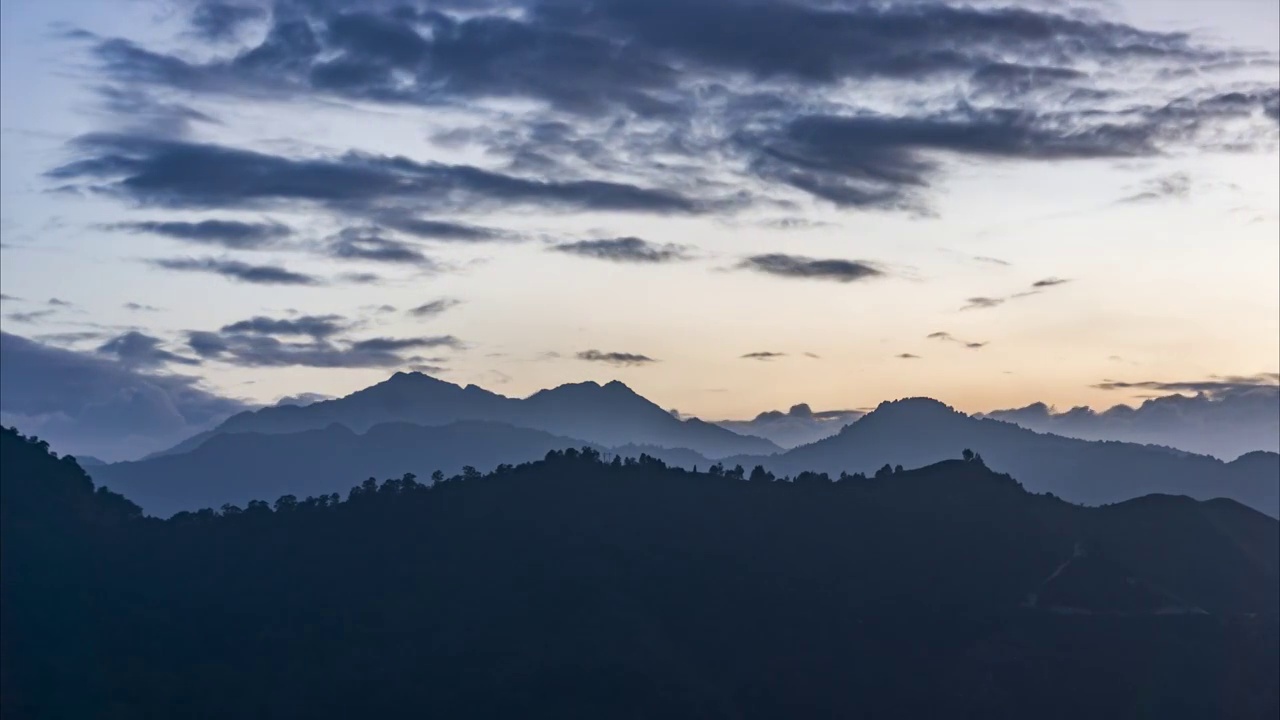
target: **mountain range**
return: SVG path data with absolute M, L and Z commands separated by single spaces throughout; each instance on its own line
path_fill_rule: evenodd
M 786 449 L 812 443 L 838 433 L 843 427 L 864 415 L 864 411 L 852 410 L 813 411 L 808 404 L 802 403 L 793 406 L 785 412 L 775 410 L 761 413 L 751 420 L 732 420 L 716 421 L 717 425 L 741 434 L 762 437 Z
M 1052 493 L 1072 502 L 1091 505 L 1114 503 L 1150 493 L 1184 494 L 1199 499 L 1230 498 L 1273 516 L 1280 516 L 1280 454 L 1254 452 L 1230 462 L 1159 446 L 1081 440 L 1037 432 L 994 419 L 971 417 L 927 397 L 886 402 L 827 438 L 783 452 L 772 443 L 698 421 L 681 420 L 617 382 L 569 384 L 517 401 L 470 386 L 463 388 L 416 373 L 398 373 L 389 380 L 343 398 L 301 406 L 287 405 L 236 415 L 215 429 L 163 453 L 140 460 L 92 467 L 94 478 L 133 497 L 147 512 L 160 515 L 245 501 L 252 496 L 330 494 L 369 476 L 456 474 L 468 465 L 484 473 L 498 466 L 539 459 L 548 451 L 569 446 L 589 446 L 607 454 L 635 457 L 643 453 L 683 468 L 742 465 L 747 471 L 758 465 L 778 475 L 795 476 L 804 472 L 873 474 L 886 465 L 922 466 L 958 456 L 963 448 L 977 451 L 991 467 L 1016 474 L 1031 491 Z M 728 455 L 731 448 L 761 448 Z
M 496 422 L 543 431 L 603 445 L 642 444 L 690 449 L 710 458 L 746 453 L 773 453 L 782 449 L 764 438 L 742 435 L 697 419 L 680 419 L 616 381 L 602 385 L 592 382 L 568 384 L 538 392 L 524 399 L 509 398 L 470 384 L 463 387 L 416 372 L 398 372 L 385 381 L 343 397 L 304 405 L 280 405 L 238 413 L 214 428 L 155 456 L 190 450 L 217 434 L 252 432 L 276 434 L 322 429 L 336 422 L 358 433 L 385 422 L 402 422 L 432 426 L 467 420 Z

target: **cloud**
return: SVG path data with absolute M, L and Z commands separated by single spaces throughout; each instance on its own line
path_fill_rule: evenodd
M 966 300 L 966 305 L 960 309 L 962 310 L 991 308 L 996 307 L 1006 302 L 1007 298 L 971 297 Z
M 595 362 L 601 362 L 617 366 L 636 366 L 650 364 L 658 361 L 645 355 L 621 352 L 603 352 L 592 349 L 577 353 L 577 359 Z
M 991 309 L 1002 305 L 1012 300 L 1038 295 L 1043 293 L 1046 289 L 1068 283 L 1070 280 L 1053 277 L 1031 283 L 1030 289 L 1016 292 L 1006 296 L 996 297 L 981 296 L 968 298 L 965 305 L 959 309 L 962 310 Z
M 925 338 L 932 339 L 959 344 L 968 349 L 979 349 L 986 346 L 987 342 L 966 341 L 955 337 L 947 332 L 939 331 L 928 334 Z
M 193 31 L 202 38 L 211 41 L 231 40 L 246 24 L 265 18 L 267 13 L 264 8 L 251 5 L 243 5 L 213 1 L 204 1 L 197 3 L 190 16 L 190 24 Z
M 396 212 L 490 210 L 523 205 L 550 209 L 677 213 L 699 212 L 698 203 L 671 191 L 600 180 L 547 180 L 521 177 L 464 165 L 452 165 L 356 152 L 335 156 L 292 158 L 225 146 L 116 133 L 95 133 L 78 137 L 72 144 L 82 158 L 47 172 L 49 178 L 81 184 L 82 188 L 154 207 L 201 209 L 212 208 L 248 208 L 313 202 L 346 214 L 375 215 L 388 212 L 388 204 L 400 203 Z
M 257 316 L 223 326 L 219 332 L 237 334 L 242 333 L 262 335 L 289 336 L 308 336 L 319 339 L 331 337 L 349 329 L 350 323 L 340 315 L 329 314 L 316 316 L 308 315 L 289 318 L 273 318 Z
M 74 303 L 60 299 L 55 297 L 56 298 L 51 298 L 47 301 L 47 305 L 57 307 L 70 307 L 74 306 Z
M 13 301 L 21 301 L 22 298 L 6 294 L 0 293 L 0 301 L 6 302 Z
M 920 356 L 914 354 L 908 353 L 901 353 L 895 356 L 895 357 L 899 359 L 920 359 Z
M 8 333 L 0 333 L 0 414 L 4 425 L 15 425 L 25 433 L 40 435 L 61 452 L 90 454 L 108 460 L 132 458 L 168 447 L 247 407 L 245 403 L 204 390 L 195 378 L 146 372 L 103 356 L 58 348 Z
M 322 284 L 320 279 L 310 275 L 290 271 L 277 266 L 253 265 L 239 261 L 206 257 L 204 258 L 185 258 L 157 259 L 149 261 L 154 266 L 168 270 L 216 274 L 234 280 L 253 284 L 309 286 Z
M 810 352 L 801 353 L 806 357 L 813 359 L 821 359 L 820 355 Z
M 302 342 L 284 341 L 274 335 L 249 332 L 225 332 L 191 331 L 187 333 L 188 346 L 201 358 L 243 367 L 283 367 L 296 366 L 326 368 L 381 368 L 402 367 L 422 362 L 423 358 L 401 354 L 406 350 L 439 347 L 461 348 L 461 342 L 451 335 L 413 338 L 374 338 L 362 340 L 314 337 Z
M 444 241 L 481 242 L 510 239 L 509 234 L 500 230 L 461 223 L 420 218 L 398 212 L 380 212 L 372 218 L 383 226 L 424 239 Z
M 348 272 L 339 274 L 337 278 L 343 281 L 361 285 L 376 284 L 382 282 L 382 277 L 376 273 L 362 272 Z
M 108 229 L 139 233 L 149 233 L 202 245 L 211 245 L 233 250 L 262 250 L 282 247 L 282 241 L 292 234 L 292 229 L 285 225 L 273 222 L 249 222 L 226 220 L 206 220 L 197 222 L 161 221 L 142 221 L 118 223 L 103 226 Z
M 740 262 L 738 267 L 781 277 L 807 279 L 828 280 L 845 283 L 869 279 L 886 274 L 873 264 L 858 260 L 828 259 L 815 259 L 802 256 L 772 253 L 748 257 Z
M 1069 282 L 1071 280 L 1053 277 L 1048 278 L 1037 281 L 1032 284 L 1032 288 L 1046 288 L 1061 285 Z
M 1227 86 L 1224 69 L 1274 60 L 1239 48 L 1209 45 L 1184 33 L 1150 31 L 1058 4 L 1017 5 L 797 0 L 607 0 L 579 7 L 559 0 L 493 0 L 480 3 L 435 3 L 427 10 L 351 0 L 279 3 L 269 19 L 258 5 L 195 1 L 187 18 L 199 38 L 233 45 L 169 54 L 120 38 L 95 38 L 92 52 L 102 81 L 135 92 L 173 92 L 223 100 L 300 102 L 317 99 L 391 108 L 460 109 L 473 116 L 433 135 L 433 142 L 475 145 L 501 170 L 356 153 L 331 156 L 285 157 L 140 133 L 94 134 L 76 141 L 82 158 L 52 172 L 52 177 L 144 204 L 191 209 L 309 203 L 423 238 L 470 241 L 502 238 L 502 232 L 419 216 L 504 209 L 517 204 L 575 211 L 728 212 L 787 193 L 856 208 L 928 212 L 933 190 L 952 159 L 1043 162 L 1149 157 L 1195 147 L 1249 146 L 1274 142 L 1280 91 L 1251 81 Z M 261 19 L 266 27 L 251 38 L 239 30 Z M 171 107 L 173 122 L 191 120 Z M 889 84 L 895 103 L 883 102 Z
M 1190 196 L 1192 182 L 1190 176 L 1184 172 L 1178 172 L 1151 179 L 1143 183 L 1143 188 L 1140 192 L 1122 199 L 1118 202 L 1127 204 L 1151 202 L 1166 199 L 1173 199 L 1184 200 Z
M 997 258 L 986 256 L 972 256 L 973 261 L 1004 266 L 1010 266 L 1011 263 Z
M 616 262 L 646 264 L 662 263 L 688 259 L 686 246 L 674 244 L 657 244 L 635 237 L 619 237 L 617 238 L 577 241 L 554 245 L 549 249 L 560 252 Z
M 362 228 L 364 229 L 350 228 L 343 230 L 338 236 L 331 240 L 324 250 L 331 257 L 341 259 L 362 260 L 382 263 L 415 265 L 430 269 L 437 269 L 437 264 L 412 245 L 384 237 L 376 229 Z
M 51 309 L 9 313 L 5 317 L 15 322 L 24 323 L 35 323 L 44 318 L 52 315 L 57 312 Z
M 1090 386 L 1099 389 L 1107 390 L 1126 389 L 1139 389 L 1172 392 L 1188 391 L 1216 396 L 1247 392 L 1260 388 L 1269 389 L 1280 387 L 1280 373 L 1260 373 L 1252 376 L 1211 376 L 1207 379 L 1174 381 L 1125 381 L 1107 380 Z
M 435 316 L 461 304 L 462 301 L 451 298 L 441 298 L 423 304 L 408 310 L 408 314 L 418 318 Z
M 294 395 L 281 397 L 275 402 L 275 406 L 284 406 L 288 405 L 302 407 L 326 400 L 332 399 L 332 396 L 319 393 L 305 392 Z
M 785 353 L 765 351 L 758 351 L 745 354 L 739 357 L 742 359 L 748 359 L 766 361 L 787 356 Z
M 456 348 L 461 346 L 461 342 L 451 334 L 442 336 L 407 338 L 389 338 L 381 337 L 351 342 L 351 348 L 356 351 L 363 352 L 392 352 L 409 349 L 440 347 Z
M 187 365 L 200 365 L 200 359 L 181 356 L 161 348 L 162 341 L 158 338 L 135 331 L 130 331 L 110 339 L 96 349 L 99 354 L 113 356 L 127 367 L 154 368 L 171 363 Z
M 158 312 L 162 310 L 161 308 L 155 306 L 133 302 L 127 302 L 122 305 L 123 309 L 140 312 Z

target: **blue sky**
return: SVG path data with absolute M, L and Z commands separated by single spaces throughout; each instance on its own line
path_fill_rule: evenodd
M 620 379 L 662 405 L 708 418 L 740 417 L 805 401 L 817 408 L 858 408 L 899 396 L 931 395 L 970 412 L 1031 403 L 1107 406 L 1153 392 L 1112 383 L 1194 382 L 1215 377 L 1255 378 L 1280 366 L 1279 20 L 1274 1 L 995 4 L 786 2 L 605 2 L 592 5 L 531 0 L 422 3 L 411 11 L 380 2 L 132 2 L 5 3 L 0 13 L 0 225 L 4 331 L 152 375 L 184 375 L 209 392 L 260 403 L 303 392 L 343 394 L 407 368 L 517 396 L 568 381 Z

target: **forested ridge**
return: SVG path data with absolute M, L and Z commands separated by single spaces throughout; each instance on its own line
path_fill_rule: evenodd
M 921 468 L 833 478 L 809 472 L 790 479 L 718 465 L 701 474 L 668 467 L 651 457 L 606 459 L 593 449 L 554 451 L 542 461 L 449 477 L 368 480 L 343 496 L 280 499 L 155 519 L 92 481 L 72 458 L 57 458 L 44 444 L 7 429 L 0 433 L 3 539 L 3 709 L 5 718 L 316 717 L 1275 717 L 1277 707 L 1278 522 L 1233 502 L 1156 495 L 1093 509 L 1034 494 L 970 456 Z

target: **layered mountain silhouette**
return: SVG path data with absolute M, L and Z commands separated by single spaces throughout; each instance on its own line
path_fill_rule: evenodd
M 1079 440 L 1035 432 L 1010 423 L 968 416 L 926 397 L 887 402 L 828 438 L 781 453 L 712 457 L 679 443 L 681 439 L 704 440 L 700 445 L 755 441 L 702 422 L 680 421 L 619 383 L 567 385 L 518 401 L 412 374 L 398 374 L 390 380 L 344 398 L 304 407 L 273 408 L 232 417 L 220 430 L 191 443 L 192 449 L 137 461 L 94 467 L 95 478 L 136 498 L 149 513 L 163 514 L 242 501 L 259 493 L 323 494 L 345 487 L 371 473 L 456 473 L 466 464 L 485 472 L 499 464 L 531 461 L 558 447 L 589 444 L 608 454 L 636 457 L 643 453 L 684 468 L 742 465 L 747 471 L 758 464 L 778 475 L 794 476 L 806 472 L 873 474 L 885 465 L 922 466 L 958 456 L 965 447 L 978 452 L 990 466 L 1016 474 L 1032 491 L 1052 493 L 1072 502 L 1090 505 L 1113 503 L 1152 493 L 1183 494 L 1199 499 L 1230 498 L 1275 517 L 1280 517 L 1280 454 L 1256 451 L 1231 462 L 1157 446 Z M 522 425 L 488 420 L 448 421 L 454 415 L 475 416 L 495 407 L 518 407 Z M 324 421 L 319 429 L 291 430 Z
M 1211 455 L 1227 460 L 1254 450 L 1280 451 L 1280 387 L 1262 385 L 1215 396 L 1203 393 L 1192 396 L 1174 395 L 1148 399 L 1135 408 L 1121 404 L 1100 412 L 1087 407 L 1077 407 L 1060 413 L 1042 402 L 1019 408 L 989 412 L 982 416 L 1015 423 L 1033 430 L 1090 440 L 1111 440 L 1172 446 L 1186 451 Z
M 283 405 L 235 414 L 213 430 L 194 437 L 159 455 L 170 455 L 189 451 L 216 435 L 231 433 L 288 433 L 325 428 L 336 423 L 359 433 L 381 423 L 402 422 L 431 426 L 466 420 L 489 421 L 524 427 L 604 445 L 639 444 L 670 448 L 686 448 L 711 458 L 743 453 L 772 453 L 782 449 L 761 437 L 745 436 L 697 419 L 680 420 L 619 382 L 569 384 L 541 391 L 525 399 L 508 398 L 473 385 L 463 387 L 416 372 L 398 372 L 387 380 L 344 397 L 303 406 Z
M 743 421 L 726 420 L 715 422 L 720 426 L 738 433 L 763 437 L 784 448 L 792 448 L 818 441 L 839 432 L 842 428 L 865 414 L 861 411 L 853 410 L 813 411 L 808 404 L 802 403 L 792 406 L 787 412 L 771 411 L 761 413 L 751 420 Z
M 1071 502 L 1092 505 L 1115 503 L 1151 493 L 1181 494 L 1200 499 L 1231 498 L 1275 517 L 1280 517 L 1280 455 L 1268 452 L 1251 453 L 1231 462 L 1157 446 L 1083 440 L 1036 432 L 1007 422 L 969 416 L 931 398 L 912 398 L 884 403 L 831 438 L 768 457 L 743 456 L 724 459 L 724 464 L 761 465 L 776 473 L 793 475 L 806 471 L 835 473 L 873 473 L 884 465 L 921 466 L 956 456 L 957 448 L 972 448 L 991 466 L 1015 475 L 1033 492 L 1051 492 Z
M 424 480 L 438 470 L 451 477 L 468 465 L 486 472 L 501 464 L 515 464 L 541 458 L 551 449 L 584 444 L 581 440 L 489 421 L 462 421 L 440 426 L 423 426 L 402 422 L 377 424 L 359 433 L 337 422 L 320 429 L 297 432 L 232 432 L 215 434 L 188 452 L 90 468 L 97 481 L 128 496 L 149 514 L 166 517 L 178 511 L 217 508 L 227 503 L 242 505 L 253 499 L 291 494 L 299 497 L 343 492 L 367 477 L 389 477 L 411 472 Z
M 1280 522 L 1234 502 L 1158 495 L 1093 509 L 1027 491 L 1018 481 L 973 461 L 950 460 L 877 478 L 832 482 L 812 474 L 792 483 L 670 468 L 651 458 L 613 462 L 591 449 L 550 452 L 545 460 L 428 486 L 410 478 L 365 483 L 340 497 L 293 497 L 149 521 L 128 498 L 98 488 L 75 462 L 7 429 L 0 433 L 1 710 L 5 717 L 145 717 L 350 716 L 767 718 L 786 717 L 1274 717 L 1280 708 Z

